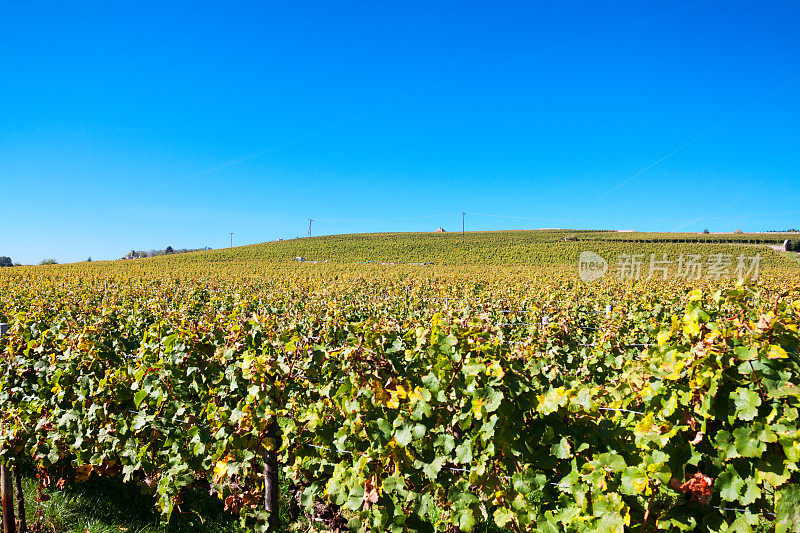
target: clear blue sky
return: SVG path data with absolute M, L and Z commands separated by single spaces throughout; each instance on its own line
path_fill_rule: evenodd
M 797 2 L 706 1 L 696 2 L 589 1 L 585 2 L 139 2 L 1 2 L 0 9 L 0 254 L 27 264 L 52 256 L 61 262 L 120 257 L 133 248 L 226 246 L 233 231 L 235 245 L 306 235 L 308 217 L 314 217 L 314 234 L 461 229 L 460 211 L 529 217 L 525 219 L 467 216 L 467 229 L 582 227 L 651 230 L 761 230 L 800 227 L 800 40 L 797 35 L 800 6 Z M 672 156 L 636 175 L 675 150 Z

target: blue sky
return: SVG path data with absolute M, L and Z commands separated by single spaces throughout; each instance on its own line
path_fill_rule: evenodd
M 460 229 L 461 211 L 523 217 L 518 219 L 467 215 L 467 230 L 555 227 L 687 231 L 763 230 L 799 227 L 800 111 L 800 41 L 797 37 L 798 2 L 606 2 L 211 2 L 0 2 L 0 254 L 27 264 L 52 256 L 62 262 L 120 257 L 133 248 L 227 246 L 232 231 L 237 245 L 305 235 L 310 216 L 315 234 Z

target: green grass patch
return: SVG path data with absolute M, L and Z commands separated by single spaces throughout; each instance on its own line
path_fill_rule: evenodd
M 222 502 L 198 490 L 189 491 L 181 507 L 182 513 L 175 512 L 169 527 L 161 526 L 154 498 L 141 492 L 138 486 L 117 479 L 95 478 L 85 482 L 68 484 L 63 490 L 52 488 L 43 490 L 46 501 L 38 502 L 37 480 L 26 476 L 23 480 L 23 491 L 25 495 L 26 519 L 29 525 L 37 524 L 38 530 L 59 533 L 117 533 L 124 531 L 131 533 L 184 532 L 212 533 L 233 532 L 241 530 L 237 527 L 237 517 L 223 511 Z

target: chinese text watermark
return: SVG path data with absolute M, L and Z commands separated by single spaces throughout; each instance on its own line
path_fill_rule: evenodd
M 695 254 L 680 254 L 676 257 L 665 254 L 619 254 L 613 264 L 594 252 L 584 251 L 579 256 L 579 277 L 586 282 L 591 282 L 609 275 L 619 280 L 660 279 L 681 279 L 688 280 L 711 279 L 718 280 L 732 278 L 739 280 L 758 280 L 761 256 L 758 252 L 753 256 L 737 255 L 720 253 L 707 255 Z

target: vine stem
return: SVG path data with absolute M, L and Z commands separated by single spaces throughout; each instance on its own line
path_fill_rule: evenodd
M 755 373 L 755 370 L 753 365 L 752 360 L 748 360 L 749 364 L 751 368 L 751 373 L 757 384 L 761 393 L 762 400 L 765 404 L 768 400 L 768 397 L 765 390 L 763 388 L 761 381 Z
M 640 529 L 640 533 L 645 533 L 647 524 L 652 508 L 655 496 L 655 490 L 649 501 L 648 506 L 644 515 L 642 525 Z

